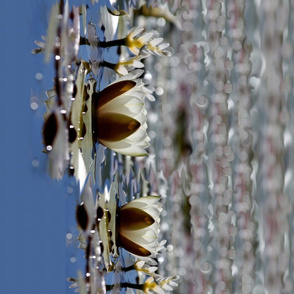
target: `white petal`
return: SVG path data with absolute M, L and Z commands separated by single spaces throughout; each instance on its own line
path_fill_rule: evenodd
M 150 43 L 152 46 L 156 46 L 157 45 L 163 41 L 163 38 L 157 38 L 153 39 Z
M 145 196 L 133 200 L 127 204 L 127 206 L 132 207 L 139 207 L 135 204 L 139 204 L 142 208 L 142 206 L 148 206 L 152 205 L 160 200 L 160 196 Z
M 148 270 L 150 273 L 153 273 L 158 270 L 158 267 L 149 267 Z
M 153 230 L 146 230 L 148 229 L 142 230 L 125 230 L 125 229 L 120 233 L 123 235 L 128 239 L 135 243 L 136 243 L 147 249 L 148 248 L 156 248 L 158 244 L 157 240 L 158 236 Z
M 143 68 L 144 66 L 144 64 L 138 60 L 134 60 L 133 62 L 133 66 L 137 68 Z
M 146 208 L 143 210 L 154 218 L 154 220 L 159 221 L 159 215 L 161 211 L 156 208 L 156 207 L 151 206 Z
M 162 285 L 162 287 L 163 289 L 168 291 L 172 291 L 173 289 L 171 286 L 166 283 Z
M 147 152 L 142 148 L 138 146 L 130 144 L 130 143 L 123 141 L 116 142 L 112 142 L 101 140 L 100 140 L 102 144 L 116 152 L 126 155 L 133 156 L 146 156 L 147 154 Z
M 141 260 L 137 261 L 139 262 L 136 262 L 135 266 L 139 268 L 142 268 L 144 266 L 145 262 Z
M 102 106 L 99 110 L 102 114 L 109 113 L 118 113 L 126 115 L 133 117 L 135 113 L 136 114 L 137 114 L 141 112 L 144 106 L 144 103 L 140 98 L 127 96 L 128 95 L 122 95 L 114 99 Z
M 120 67 L 116 68 L 116 72 L 121 75 L 123 76 L 128 74 L 128 70 L 124 67 L 126 66 L 121 66 L 123 65 L 119 66 Z
M 165 49 L 171 45 L 168 43 L 162 43 L 164 44 L 159 44 L 161 45 L 157 48 L 161 51 Z
M 131 97 L 136 97 L 143 101 L 143 100 L 145 96 L 145 94 L 142 88 L 136 87 L 134 87 L 134 88 L 125 93 L 125 95 L 127 95 Z
M 141 142 L 146 140 L 147 136 L 147 134 L 145 130 L 141 128 L 140 128 L 126 139 L 130 140 L 128 141 L 137 142 Z
M 153 289 L 156 293 L 161 294 L 165 294 L 165 293 L 161 287 L 159 286 L 158 286 Z
M 150 94 L 146 94 L 147 99 L 152 102 L 155 101 L 155 97 L 154 96 Z
M 144 29 L 143 27 L 134 27 L 130 29 L 128 35 L 132 38 L 142 32 Z
M 137 48 L 133 46 L 128 48 L 130 49 L 130 50 L 134 55 L 138 55 L 140 52 L 141 51 Z
M 149 33 L 146 33 L 139 38 L 139 39 L 142 43 L 146 43 L 152 38 L 153 34 L 152 32 L 147 32 Z
M 123 80 L 134 80 L 136 79 L 143 74 L 144 70 L 143 70 L 138 69 L 133 71 L 129 73 L 128 74 L 128 75 L 118 78 L 119 79 L 112 83 L 110 84 L 113 84 Z

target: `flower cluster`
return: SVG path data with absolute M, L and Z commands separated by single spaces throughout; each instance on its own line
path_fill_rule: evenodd
M 175 286 L 174 278 L 164 278 L 155 273 L 157 269 L 155 260 L 159 252 L 163 250 L 166 241 L 159 241 L 161 204 L 159 196 L 143 196 L 120 206 L 118 184 L 113 180 L 119 176 L 110 173 L 108 182 L 103 180 L 99 170 L 102 166 L 98 152 L 107 148 L 115 152 L 109 152 L 114 158 L 117 153 L 135 157 L 148 155 L 147 150 L 150 144 L 150 139 L 147 133 L 147 114 L 145 102 L 155 100 L 150 89 L 146 87 L 142 79 L 144 65 L 143 60 L 153 54 L 161 56 L 170 54 L 166 49 L 170 44 L 163 43 L 157 31 L 144 32 L 143 27 L 133 27 L 122 39 L 113 40 L 119 25 L 126 13 L 122 11 L 110 12 L 104 7 L 100 8 L 104 39 L 100 40 L 95 25 L 91 22 L 86 25 L 87 6 L 75 7 L 70 11 L 68 1 L 59 4 L 55 4 L 52 8 L 47 36 L 42 37 L 43 41 L 34 42 L 38 47 L 31 52 L 35 53 L 44 53 L 47 62 L 52 58 L 55 66 L 55 75 L 53 88 L 47 92 L 46 110 L 43 128 L 43 141 L 49 160 L 49 173 L 54 178 L 61 179 L 66 172 L 75 177 L 80 186 L 80 202 L 76 210 L 76 219 L 78 224 L 80 248 L 85 250 L 86 264 L 85 278 L 69 279 L 74 283 L 71 287 L 78 287 L 81 294 L 87 288 L 87 293 L 96 293 L 98 288 L 110 289 L 111 285 L 105 285 L 104 274 L 115 269 L 121 248 L 130 253 L 136 261 L 133 267 L 144 278 L 136 287 L 147 293 L 163 293 L 163 290 L 170 290 L 170 286 Z M 117 54 L 118 63 L 111 63 L 104 58 L 104 51 L 115 46 L 128 48 L 127 53 Z M 106 66 L 121 76 L 101 87 L 101 82 Z M 89 46 L 91 51 L 89 59 L 82 55 L 81 45 Z M 130 283 L 121 283 L 122 287 L 133 288 Z M 83 30 L 79 27 L 83 23 Z

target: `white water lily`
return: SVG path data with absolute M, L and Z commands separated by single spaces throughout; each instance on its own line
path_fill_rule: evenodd
M 134 200 L 125 205 L 118 210 L 118 230 L 117 228 L 119 244 L 125 249 L 142 260 L 145 258 L 149 259 L 156 256 L 159 250 L 163 249 L 162 243 L 158 243 L 159 225 L 160 220 L 159 216 L 163 206 L 159 203 L 160 197 L 156 196 L 146 196 Z
M 148 89 L 144 87 L 144 83 L 139 79 L 136 78 L 143 72 L 141 71 L 136 71 L 135 74 L 130 74 L 113 82 L 98 94 L 95 101 L 96 105 L 96 112 L 94 118 L 94 136 L 100 143 L 116 152 L 126 155 L 135 156 L 143 156 L 147 155 L 146 149 L 149 145 L 150 138 L 148 136 L 146 132 L 147 127 L 146 118 L 146 111 L 144 102 L 144 98 L 151 95 Z

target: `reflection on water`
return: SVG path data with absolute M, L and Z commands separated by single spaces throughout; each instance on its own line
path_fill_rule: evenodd
M 293 172 L 293 89 L 291 81 L 293 60 L 292 5 L 287 1 L 260 2 L 228 1 L 114 1 L 108 2 L 92 0 L 77 4 L 61 1 L 52 6 L 46 36 L 39 39 L 33 52 L 54 66 L 53 85 L 48 86 L 43 129 L 43 141 L 48 161 L 48 173 L 54 178 L 70 182 L 70 194 L 75 194 L 78 204 L 69 211 L 76 219 L 78 232 L 70 231 L 65 238 L 71 252 L 69 263 L 79 265 L 75 276 L 69 277 L 70 287 L 82 293 L 132 293 L 138 290 L 149 293 L 289 293 L 293 291 L 293 265 L 292 258 L 293 221 L 292 202 L 294 187 L 291 180 Z M 32 95 L 30 105 L 33 111 L 39 110 L 40 96 Z M 85 264 L 80 266 L 75 252 L 84 250 Z M 42 80 L 44 73 L 36 73 L 36 79 Z M 39 161 L 34 159 L 33 166 L 38 167 Z

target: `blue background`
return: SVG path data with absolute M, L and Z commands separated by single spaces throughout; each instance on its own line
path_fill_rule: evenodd
M 70 196 L 67 192 L 67 185 L 63 182 L 57 182 L 50 179 L 45 170 L 46 166 L 45 157 L 42 153 L 41 135 L 42 117 L 42 104 L 39 110 L 33 111 L 30 107 L 30 97 L 42 88 L 47 81 L 38 82 L 35 77 L 36 73 L 43 71 L 43 56 L 33 56 L 30 51 L 35 47 L 34 40 L 40 40 L 40 35 L 45 34 L 48 15 L 53 1 L 30 0 L 28 1 L 2 1 L 0 22 L 1 34 L 1 100 L 2 104 L 1 123 L 2 130 L 1 139 L 1 171 L 0 176 L 1 182 L 1 207 L 0 220 L 2 225 L 0 247 L 0 293 L 10 294 L 19 293 L 41 294 L 50 293 L 66 293 L 69 285 L 66 279 L 69 273 L 66 240 L 66 233 L 72 229 L 68 227 L 74 213 L 67 201 Z M 32 164 L 32 159 L 37 159 L 40 166 L 34 169 Z M 50 64 L 46 69 L 50 72 Z

